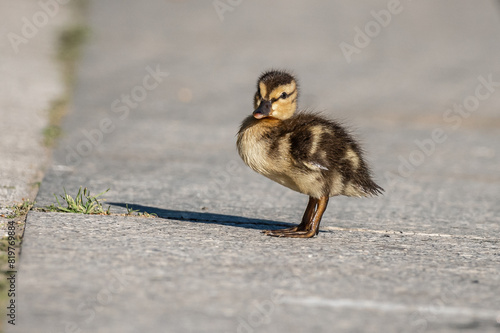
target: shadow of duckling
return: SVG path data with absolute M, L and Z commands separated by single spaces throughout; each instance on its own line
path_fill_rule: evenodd
M 141 213 L 155 214 L 160 218 L 181 221 L 199 223 L 207 223 L 233 226 L 250 229 L 263 230 L 269 229 L 270 226 L 285 227 L 290 227 L 296 225 L 290 223 L 284 222 L 261 219 L 256 219 L 239 216 L 221 214 L 206 212 L 199 212 L 187 211 L 173 210 L 136 204 L 113 202 L 107 202 L 108 205 L 121 207 Z

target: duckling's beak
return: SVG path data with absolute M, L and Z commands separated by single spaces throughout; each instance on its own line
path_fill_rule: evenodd
M 253 112 L 253 116 L 257 119 L 260 119 L 269 116 L 271 111 L 271 103 L 270 101 L 262 100 L 262 101 L 257 109 Z

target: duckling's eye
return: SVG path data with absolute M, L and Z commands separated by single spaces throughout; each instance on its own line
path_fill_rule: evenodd
M 281 99 L 286 99 L 288 96 L 286 92 L 283 92 L 280 96 Z

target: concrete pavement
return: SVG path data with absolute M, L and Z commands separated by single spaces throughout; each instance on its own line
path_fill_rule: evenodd
M 0 35 L 2 39 L 0 43 L 0 237 L 2 237 L 0 254 L 1 262 L 0 303 L 2 318 L 0 329 L 2 333 L 8 324 L 4 315 L 10 311 L 7 306 L 11 300 L 15 300 L 15 284 L 6 279 L 12 275 L 6 272 L 18 269 L 19 258 L 16 250 L 12 250 L 12 245 L 17 245 L 24 229 L 25 216 L 6 218 L 16 212 L 11 207 L 20 203 L 24 200 L 34 201 L 45 169 L 49 165 L 50 155 L 44 144 L 44 129 L 48 124 L 49 112 L 55 101 L 65 97 L 66 91 L 61 69 L 56 58 L 59 34 L 69 23 L 72 11 L 65 5 L 50 8 L 50 15 L 46 11 L 48 2 L 20 1 L 0 1 Z
M 48 111 L 55 100 L 64 96 L 65 90 L 62 76 L 56 58 L 57 46 L 59 33 L 68 22 L 70 14 L 68 9 L 63 6 L 50 18 L 35 25 L 32 17 L 49 17 L 38 3 L 1 1 L 0 5 L 3 9 L 1 15 L 0 34 L 2 38 L 0 57 L 0 154 L 1 158 L 0 169 L 0 209 L 18 203 L 24 198 L 34 200 L 38 189 L 36 182 L 41 181 L 48 159 L 47 149 L 43 145 L 43 129 L 48 123 Z
M 500 71 L 497 2 L 442 1 L 438 3 L 375 1 L 347 5 L 339 2 L 207 2 L 150 1 L 146 4 L 130 1 L 91 1 L 88 20 L 93 34 L 79 67 L 72 110 L 63 127 L 68 134 L 54 151 L 54 163 L 44 179 L 37 200 L 39 206 L 54 203 L 53 193 L 74 193 L 83 185 L 95 193 L 111 188 L 105 197 L 113 212 L 123 213 L 126 206 L 157 214 L 158 218 L 83 215 L 31 212 L 28 217 L 19 276 L 19 323 L 11 332 L 454 332 L 466 329 L 475 332 L 499 332 L 500 210 L 498 206 Z M 298 223 L 307 199 L 247 170 L 235 152 L 235 135 L 240 121 L 250 112 L 256 78 L 262 70 L 273 67 L 294 69 L 302 86 L 301 106 L 312 106 L 351 125 L 362 139 L 378 182 L 386 189 L 385 197 L 369 199 L 332 198 L 318 237 L 310 240 L 276 239 L 259 234 L 262 229 Z

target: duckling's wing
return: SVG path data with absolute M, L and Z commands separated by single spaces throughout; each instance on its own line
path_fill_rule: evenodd
M 293 160 L 296 167 L 307 170 L 314 171 L 326 171 L 330 169 L 328 164 L 327 151 L 329 147 L 325 147 L 324 144 L 330 141 L 331 131 L 328 126 L 329 124 L 310 114 L 301 114 L 289 121 L 289 139 L 290 155 Z
M 309 169 L 316 170 L 320 169 L 321 170 L 330 170 L 327 167 L 315 161 L 306 161 L 304 162 L 303 162 L 305 166 L 309 168 Z

